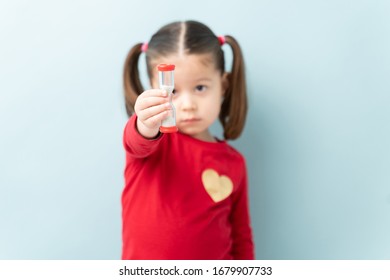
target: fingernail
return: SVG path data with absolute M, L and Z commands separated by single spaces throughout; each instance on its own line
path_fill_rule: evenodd
M 162 90 L 162 96 L 167 96 L 167 91 L 166 90 Z

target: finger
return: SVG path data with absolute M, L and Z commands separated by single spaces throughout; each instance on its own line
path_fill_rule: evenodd
M 168 114 L 169 114 L 168 111 L 163 111 L 159 113 L 155 115 L 154 115 L 143 122 L 145 126 L 152 128 L 156 127 L 161 125 L 161 121 L 167 118 Z
M 147 97 L 166 97 L 167 95 L 167 94 L 166 90 L 158 89 L 149 89 L 151 90 L 147 90 L 143 92 L 140 96 Z
M 141 121 L 145 121 L 165 111 L 170 110 L 171 110 L 171 104 L 168 102 L 162 104 L 150 107 L 147 108 L 138 112 L 138 117 L 139 117 Z
M 146 109 L 150 107 L 156 106 L 168 102 L 168 99 L 163 97 L 148 97 L 146 98 L 141 98 L 137 99 L 135 106 L 135 109 L 138 110 L 142 110 Z

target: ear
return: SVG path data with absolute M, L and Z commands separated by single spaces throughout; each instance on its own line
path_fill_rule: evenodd
M 230 73 L 226 72 L 224 72 L 222 76 L 222 95 L 224 96 L 226 92 L 229 87 L 230 83 L 229 81 L 230 79 Z

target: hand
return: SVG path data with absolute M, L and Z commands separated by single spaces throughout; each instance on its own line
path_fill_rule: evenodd
M 162 120 L 168 116 L 168 112 L 171 108 L 169 101 L 167 92 L 160 89 L 153 89 L 145 91 L 139 95 L 135 103 L 134 109 L 137 116 L 137 126 L 139 133 L 143 136 L 147 138 L 153 138 L 157 136 L 159 132 L 159 128 Z

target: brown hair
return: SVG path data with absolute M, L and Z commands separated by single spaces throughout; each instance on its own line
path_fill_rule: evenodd
M 166 25 L 157 31 L 152 37 L 148 45 L 146 53 L 146 61 L 149 78 L 152 77 L 153 66 L 160 57 L 176 53 L 183 49 L 188 54 L 201 54 L 210 53 L 214 58 L 216 69 L 220 70 L 222 76 L 225 71 L 225 63 L 224 54 L 217 36 L 205 25 L 196 21 L 186 21 L 184 22 L 176 22 Z M 225 93 L 219 118 L 224 130 L 224 139 L 235 139 L 239 137 L 244 127 L 247 111 L 247 102 L 245 76 L 244 61 L 241 49 L 238 43 L 232 36 L 226 35 L 225 38 L 226 43 L 232 48 L 233 58 L 232 69 L 228 76 L 229 85 Z M 139 58 L 142 52 L 141 47 L 143 43 L 138 43 L 132 47 L 128 54 L 125 62 L 123 78 L 124 78 L 125 102 L 127 114 L 130 116 L 134 113 L 134 105 L 137 98 L 144 90 L 140 78 L 138 67 Z

